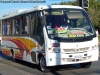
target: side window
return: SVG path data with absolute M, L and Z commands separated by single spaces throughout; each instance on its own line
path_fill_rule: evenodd
M 43 35 L 43 26 L 41 24 L 40 13 L 38 13 L 37 22 L 37 35 Z
M 32 12 L 34 13 L 31 13 L 31 28 L 30 26 L 31 30 L 31 34 L 34 35 L 36 34 L 36 12 Z
M 20 34 L 20 17 L 17 17 L 15 24 L 15 30 L 16 34 Z
M 20 34 L 20 21 L 18 21 L 18 18 L 13 18 L 12 21 L 12 33 L 13 35 L 18 34 Z
M 16 19 L 12 19 L 12 33 L 14 36 L 15 32 L 15 27 Z
M 4 35 L 4 19 L 2 22 L 2 35 Z
M 29 15 L 24 15 L 21 17 L 22 21 L 22 34 L 29 34 Z
M 7 35 L 7 20 L 4 20 L 3 23 L 3 35 Z
M 11 20 L 8 20 L 7 23 L 7 35 L 10 35 L 11 33 Z
M 43 31 L 43 27 L 41 23 L 40 12 L 38 13 L 37 22 L 37 36 L 38 36 L 41 43 L 42 44 L 44 44 L 44 40 Z M 41 41 L 41 39 L 42 39 L 42 40 Z

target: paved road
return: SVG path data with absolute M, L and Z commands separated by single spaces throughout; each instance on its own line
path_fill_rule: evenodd
M 52 70 L 51 72 L 47 73 L 43 73 L 38 69 L 40 68 L 35 68 L 38 66 L 25 62 L 21 61 L 13 62 L 11 59 L 11 57 L 8 57 L 4 56 L 0 51 L 0 75 L 100 75 L 100 66 L 99 68 L 100 64 L 100 58 L 99 61 L 93 62 L 92 66 L 88 69 L 85 69 L 81 68 L 79 64 L 74 65 L 70 65 L 66 66 L 68 68 L 60 69 Z

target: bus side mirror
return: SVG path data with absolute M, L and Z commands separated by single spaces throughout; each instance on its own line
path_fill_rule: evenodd
M 43 25 L 41 26 L 46 25 L 46 20 L 44 16 L 43 15 L 40 19 L 41 21 L 41 25 Z

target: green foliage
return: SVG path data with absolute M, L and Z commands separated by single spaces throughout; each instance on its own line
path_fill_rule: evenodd
M 98 39 L 100 43 L 100 36 L 98 36 Z
M 89 8 L 85 10 L 89 13 L 89 14 L 93 24 L 96 28 L 100 28 L 100 2 L 98 2 L 95 0 L 89 0 Z M 53 5 L 59 5 L 57 4 L 62 5 L 73 5 L 78 6 L 78 0 L 74 1 L 70 1 L 66 2 L 68 1 L 64 2 L 66 1 L 56 4 L 58 3 L 53 3 Z
M 89 6 L 90 5 L 88 9 L 88 13 L 89 13 L 92 20 L 94 26 L 100 28 L 100 2 L 96 2 L 95 0 L 90 0 Z
M 53 5 L 78 5 L 78 1 L 77 0 L 73 2 L 69 1 L 67 2 L 65 1 L 57 4 L 57 3 L 50 4 Z

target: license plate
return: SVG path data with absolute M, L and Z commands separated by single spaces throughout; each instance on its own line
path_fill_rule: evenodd
M 73 57 L 75 57 L 75 59 L 81 59 L 82 57 L 82 55 L 78 55 Z

